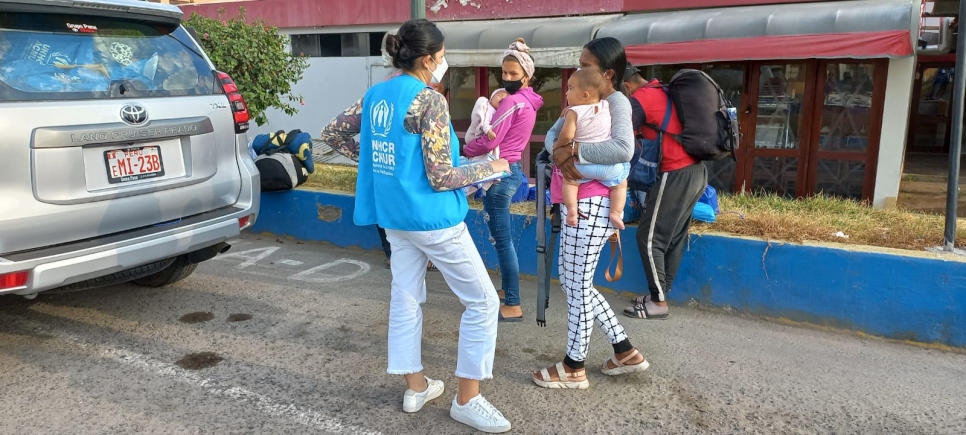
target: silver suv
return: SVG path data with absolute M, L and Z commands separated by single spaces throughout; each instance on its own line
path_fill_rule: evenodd
M 187 277 L 199 263 L 229 249 L 226 243 L 255 222 L 259 203 L 259 175 L 247 150 L 248 108 L 230 77 L 217 71 L 194 39 L 181 24 L 184 15 L 177 7 L 135 0 L 0 0 L 0 294 L 32 295 L 50 289 L 75 290 L 130 281 L 147 286 L 163 286 Z

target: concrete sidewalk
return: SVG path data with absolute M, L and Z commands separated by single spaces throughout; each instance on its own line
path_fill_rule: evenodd
M 77 433 L 137 431 L 143 433 L 473 433 L 448 417 L 449 403 L 455 393 L 455 356 L 461 306 L 437 272 L 427 276 L 423 356 L 428 376 L 445 380 L 447 392 L 415 416 L 402 413 L 403 379 L 384 374 L 390 274 L 380 253 L 247 235 L 228 254 L 201 266 L 197 274 L 170 289 L 152 290 L 125 286 L 79 293 L 40 296 L 36 301 L 0 297 L 0 359 L 6 368 L 0 375 L 0 397 L 10 409 L 38 409 L 40 416 L 6 414 L 0 420 L 1 433 Z M 530 372 L 563 359 L 566 331 L 566 304 L 560 289 L 553 291 L 546 329 L 534 324 L 535 281 L 522 282 L 526 323 L 500 324 L 494 379 L 484 384 L 484 396 L 501 409 L 520 434 L 595 434 L 599 433 L 724 434 L 966 434 L 966 356 L 833 332 L 825 332 L 676 306 L 667 322 L 621 318 L 631 338 L 653 365 L 646 373 L 611 379 L 595 369 L 611 353 L 604 335 L 595 333 L 588 363 L 589 391 L 544 390 L 530 382 Z M 202 370 L 182 371 L 173 365 L 185 352 L 214 352 L 223 362 Z M 192 312 L 211 312 L 214 320 L 186 321 Z M 226 322 L 227 316 L 240 313 L 252 317 L 244 322 Z M 620 311 L 628 302 L 614 295 L 610 303 Z

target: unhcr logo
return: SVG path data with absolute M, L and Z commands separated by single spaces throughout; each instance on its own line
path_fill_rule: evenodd
M 370 116 L 370 122 L 373 135 L 377 137 L 387 137 L 391 128 L 394 111 L 394 106 L 383 100 L 371 107 Z

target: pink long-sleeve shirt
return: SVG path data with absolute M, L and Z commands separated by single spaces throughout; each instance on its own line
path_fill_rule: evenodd
M 475 157 L 484 155 L 500 146 L 500 158 L 504 158 L 511 164 L 519 161 L 530 140 L 536 121 L 536 114 L 543 104 L 543 98 L 531 88 L 527 87 L 504 99 L 495 113 L 491 122 L 496 138 L 491 141 L 485 134 L 469 142 L 465 146 L 463 152 L 467 157 Z

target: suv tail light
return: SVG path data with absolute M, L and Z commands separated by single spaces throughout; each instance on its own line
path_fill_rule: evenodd
M 236 85 L 228 74 L 221 72 L 216 72 L 216 76 L 221 85 L 222 89 L 227 96 L 229 101 L 229 105 L 232 111 L 235 123 L 236 133 L 242 133 L 248 131 L 249 127 L 250 115 L 248 111 L 247 104 L 239 91 Z
M 253 215 L 248 215 L 250 216 L 245 216 L 238 219 L 239 227 L 240 231 L 246 229 L 251 226 L 253 222 L 252 219 Z
M 16 272 L 4 274 L 0 274 L 0 290 L 12 289 L 25 286 L 27 281 L 28 273 L 27 271 L 23 271 L 19 272 Z

